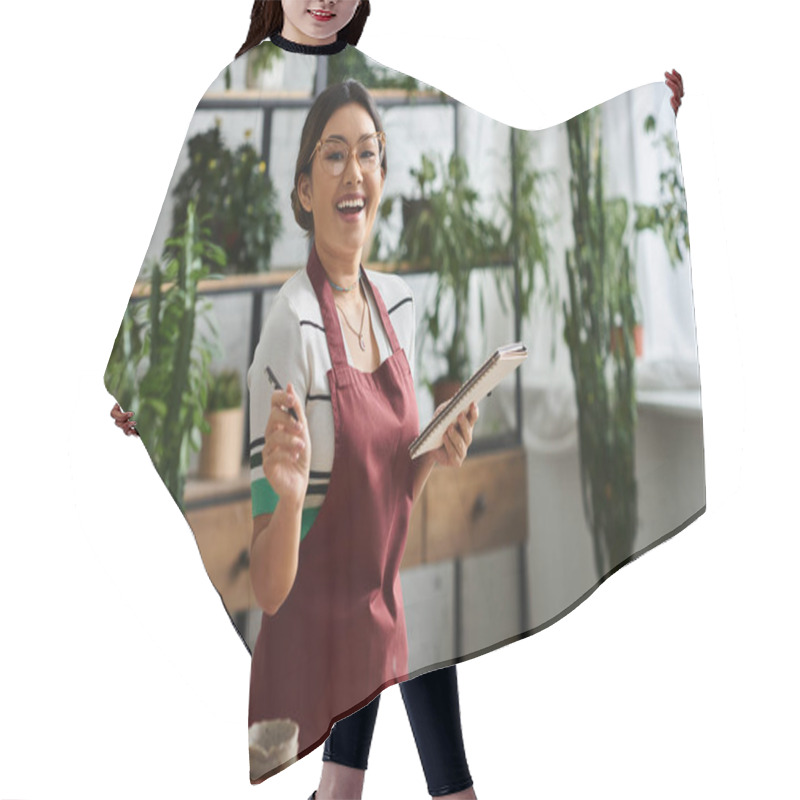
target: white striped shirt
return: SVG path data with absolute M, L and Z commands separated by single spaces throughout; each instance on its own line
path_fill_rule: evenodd
M 248 374 L 248 385 L 250 392 L 250 437 L 251 492 L 254 516 L 273 511 L 278 499 L 263 474 L 261 455 L 273 388 L 267 377 L 266 366 L 270 368 L 283 387 L 291 382 L 296 394 L 304 400 L 311 444 L 310 480 L 304 504 L 303 535 L 307 530 L 324 498 L 333 464 L 334 430 L 328 373 L 332 366 L 318 301 L 306 269 L 302 269 L 287 280 L 275 298 L 264 325 Z M 367 274 L 375 289 L 382 297 L 399 342 L 406 354 L 413 376 L 414 371 L 415 312 L 412 292 L 404 280 L 395 275 L 367 270 Z M 373 300 L 367 291 L 371 319 L 382 362 L 391 354 L 391 348 Z M 348 363 L 353 363 L 345 341 Z

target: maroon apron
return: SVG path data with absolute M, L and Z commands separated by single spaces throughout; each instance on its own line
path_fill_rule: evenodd
M 300 545 L 297 577 L 287 598 L 275 616 L 264 615 L 252 658 L 250 692 L 249 725 L 262 719 L 291 718 L 299 724 L 299 757 L 320 744 L 327 736 L 334 721 L 360 708 L 387 686 L 408 677 L 408 652 L 399 570 L 405 546 L 412 503 L 412 466 L 407 447 L 419 431 L 418 411 L 409 363 L 399 344 L 381 296 L 361 270 L 366 289 L 372 293 L 393 353 L 371 374 L 348 366 L 345 347 L 330 285 L 314 247 L 306 267 L 319 302 L 333 368 L 328 372 L 335 431 L 334 457 L 330 483 L 316 519 Z

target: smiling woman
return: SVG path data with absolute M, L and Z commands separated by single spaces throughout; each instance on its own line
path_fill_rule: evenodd
M 235 56 L 239 57 L 268 37 L 275 41 L 276 36 L 281 40 L 299 45 L 323 46 L 341 40 L 353 45 L 358 43 L 370 10 L 370 0 L 255 0 L 251 13 L 251 23 L 246 40 Z
M 282 0 L 284 22 L 281 35 L 290 40 L 302 44 L 329 44 L 335 41 L 338 33 L 353 19 L 360 0 L 339 0 L 332 2 L 328 0 Z
M 296 221 L 313 241 L 307 267 L 285 282 L 268 315 L 248 374 L 252 434 L 264 433 L 254 444 L 253 502 L 252 585 L 263 615 L 251 665 L 250 725 L 287 717 L 299 723 L 299 755 L 307 753 L 328 734 L 332 720 L 351 714 L 336 724 L 327 743 L 319 798 L 359 796 L 380 689 L 409 677 L 405 614 L 399 574 L 412 510 L 434 465 L 461 466 L 470 444 L 478 410 L 475 405 L 450 429 L 445 445 L 413 462 L 407 447 L 420 430 L 412 372 L 415 317 L 412 294 L 402 278 L 362 268 L 363 251 L 381 200 L 386 173 L 386 137 L 372 96 L 358 81 L 350 80 L 329 87 L 314 102 L 303 126 L 295 170 L 292 206 Z M 403 692 L 413 727 L 437 744 L 436 755 L 423 745 L 421 753 L 432 794 L 474 797 L 461 741 L 454 667 L 415 678 Z M 268 375 L 287 376 L 286 392 L 271 385 Z M 348 781 L 348 794 L 328 794 L 341 781 Z M 352 714 L 374 697 L 372 705 Z

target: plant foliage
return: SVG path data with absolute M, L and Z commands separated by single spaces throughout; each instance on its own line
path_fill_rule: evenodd
M 510 167 L 515 178 L 516 197 L 498 193 L 497 202 L 505 213 L 504 247 L 510 253 L 515 253 L 519 268 L 519 314 L 526 319 L 532 311 L 531 304 L 536 292 L 536 277 L 539 272 L 544 283 L 545 296 L 551 304 L 554 300 L 554 285 L 551 280 L 549 249 L 545 234 L 551 220 L 546 217 L 543 209 L 542 188 L 545 179 L 554 177 L 555 170 L 546 171 L 537 169 L 533 164 L 532 137 L 529 132 L 512 129 L 513 145 L 511 151 Z M 514 284 L 505 279 L 502 272 L 497 272 L 499 296 L 507 311 L 506 301 L 510 301 L 513 307 Z
M 236 370 L 228 370 L 212 375 L 208 391 L 207 412 L 211 412 L 229 409 L 235 409 L 241 407 L 243 397 L 240 373 Z
M 671 161 L 669 168 L 659 173 L 659 186 L 660 204 L 655 206 L 635 204 L 636 217 L 634 227 L 636 231 L 650 230 L 661 233 L 670 263 L 673 268 L 684 259 L 684 251 L 681 246 L 688 252 L 690 245 L 685 191 L 679 165 L 679 157 L 677 141 L 674 134 L 665 134 L 653 144 L 657 147 L 661 145 L 666 149 Z M 645 133 L 653 133 L 655 129 L 655 118 L 649 114 L 644 123 Z
M 202 432 L 208 430 L 204 418 L 212 359 L 219 351 L 217 330 L 208 316 L 210 302 L 199 295 L 197 289 L 201 280 L 211 277 L 210 265 L 225 266 L 225 251 L 208 239 L 208 229 L 198 225 L 194 204 L 190 202 L 187 208 L 187 217 L 180 236 L 169 238 L 165 244 L 162 263 L 155 261 L 149 270 L 150 293 L 147 302 L 130 303 L 117 336 L 106 373 L 106 385 L 123 407 L 135 409 L 138 431 L 159 474 L 178 505 L 183 508 L 183 492 L 191 451 L 199 450 Z M 202 333 L 196 323 L 203 317 L 211 334 Z
M 364 54 L 354 47 L 349 47 L 339 53 L 336 58 L 328 60 L 328 69 L 327 82 L 328 86 L 343 82 L 349 79 L 356 79 L 369 89 L 401 89 L 410 92 L 417 91 L 420 87 L 419 82 L 412 77 L 404 75 L 370 60 Z
M 266 165 L 248 140 L 232 151 L 226 146 L 222 138 L 221 121 L 218 117 L 214 127 L 193 136 L 188 142 L 189 166 L 181 176 L 173 192 L 175 200 L 172 236 L 176 235 L 179 225 L 186 219 L 188 202 L 194 202 L 199 218 L 208 218 L 209 240 L 225 251 L 227 258 L 227 272 L 231 274 L 246 274 L 263 272 L 269 269 L 272 246 L 281 230 L 281 216 L 277 209 L 277 194 L 266 169 Z M 249 141 L 251 130 L 245 134 Z
M 420 166 L 409 170 L 417 182 L 419 197 L 411 201 L 405 200 L 405 219 L 398 246 L 397 260 L 431 268 L 438 278 L 433 302 L 423 314 L 423 331 L 432 338 L 435 350 L 446 360 L 446 374 L 439 377 L 463 382 L 469 377 L 470 365 L 467 343 L 470 273 L 473 268 L 487 265 L 503 246 L 500 230 L 493 222 L 482 216 L 477 207 L 480 195 L 470 185 L 467 165 L 462 157 L 454 153 L 446 163 L 441 158 L 438 170 L 433 160 L 423 153 Z
M 567 121 L 571 173 L 570 186 L 575 246 L 565 253 L 570 303 L 564 302 L 564 337 L 568 345 L 577 401 L 582 495 L 585 515 L 590 528 L 598 577 L 605 575 L 632 553 L 637 527 L 637 488 L 634 465 L 636 416 L 633 329 L 635 325 L 633 271 L 625 238 L 628 210 L 627 202 L 620 198 L 608 200 L 604 197 L 601 122 L 595 108 Z M 620 326 L 622 330 L 622 347 L 611 348 L 611 330 Z

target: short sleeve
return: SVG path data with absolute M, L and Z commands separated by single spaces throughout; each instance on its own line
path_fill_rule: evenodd
M 262 465 L 262 456 L 265 429 L 270 412 L 273 387 L 268 378 L 267 371 L 268 366 L 282 386 L 292 383 L 295 392 L 301 399 L 305 399 L 309 382 L 309 365 L 304 352 L 299 317 L 283 293 L 278 293 L 265 321 L 247 377 L 249 391 L 251 496 L 253 516 L 274 512 L 278 497 L 264 476 Z

